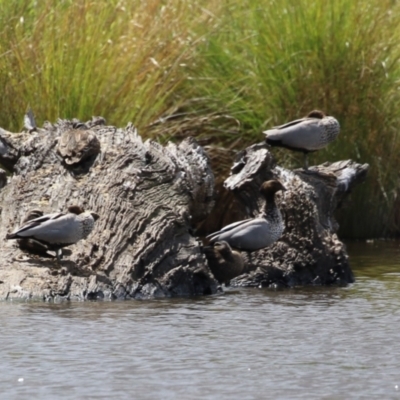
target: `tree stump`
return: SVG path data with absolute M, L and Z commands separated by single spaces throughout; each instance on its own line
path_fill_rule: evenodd
M 28 242 L 0 241 L 2 260 L 0 267 L 0 298 L 41 298 L 46 300 L 69 299 L 103 299 L 149 298 L 211 294 L 219 291 L 218 285 L 210 271 L 200 242 L 194 235 L 194 228 L 206 219 L 214 205 L 214 178 L 207 155 L 194 139 L 188 137 L 178 145 L 170 143 L 164 147 L 151 140 L 143 141 L 131 124 L 124 129 L 106 126 L 104 118 L 98 117 L 86 123 L 75 120 L 60 120 L 55 124 L 46 123 L 43 128 L 36 128 L 20 134 L 13 134 L 0 129 L 0 163 L 11 172 L 11 177 L 0 169 L 0 237 L 4 238 L 30 216 L 67 210 L 68 205 L 76 204 L 98 213 L 100 217 L 89 237 L 64 250 L 67 256 L 59 265 L 53 257 L 44 257 L 42 248 L 36 256 Z M 246 273 L 232 280 L 232 286 L 269 287 L 317 284 L 344 284 L 354 281 L 345 247 L 336 234 L 337 224 L 332 214 L 354 186 L 365 179 L 369 165 L 345 161 L 292 171 L 277 166 L 266 145 L 262 143 L 251 146 L 238 155 L 224 186 L 236 196 L 236 203 L 243 205 L 239 211 L 227 204 L 223 206 L 238 216 L 249 217 L 259 215 L 264 200 L 259 193 L 259 187 L 264 180 L 279 179 L 288 190 L 276 198 L 283 214 L 286 227 L 282 238 L 271 247 L 253 252 L 241 252 L 246 264 Z
M 217 292 L 217 283 L 207 267 L 207 262 L 197 240 L 191 233 L 191 227 L 208 214 L 213 205 L 214 178 L 207 155 L 194 139 L 188 138 L 178 145 L 171 143 L 164 147 L 153 141 L 143 141 L 130 123 L 125 130 L 106 125 L 103 118 L 95 118 L 85 124 L 78 121 L 60 120 L 55 124 L 46 123 L 44 127 L 28 133 L 12 134 L 0 129 L 0 163 L 14 173 L 0 191 L 0 237 L 4 237 L 20 225 L 31 210 L 39 210 L 46 214 L 66 210 L 69 204 L 78 204 L 101 215 L 90 236 L 65 250 L 69 255 L 58 265 L 55 259 L 41 257 L 22 251 L 15 241 L 0 241 L 2 260 L 0 267 L 0 298 L 86 299 L 109 298 L 139 298 L 211 294 Z
M 266 144 L 262 143 L 254 145 L 239 153 L 229 176 L 224 183 L 225 187 L 234 193 L 248 216 L 257 216 L 260 212 L 263 200 L 259 192 L 259 187 L 264 180 L 279 179 L 288 190 L 283 194 L 277 194 L 277 203 L 281 210 L 285 223 L 285 230 L 280 240 L 270 247 L 253 252 L 241 252 L 247 267 L 247 273 L 231 281 L 231 285 L 253 287 L 291 287 L 299 285 L 346 284 L 354 281 L 345 246 L 339 239 L 337 235 L 338 224 L 334 218 L 334 211 L 355 186 L 365 179 L 369 166 L 365 164 L 361 165 L 350 160 L 328 163 L 305 170 L 301 169 L 290 171 L 277 166 Z

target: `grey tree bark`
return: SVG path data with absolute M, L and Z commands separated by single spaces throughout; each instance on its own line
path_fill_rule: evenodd
M 55 260 L 22 252 L 14 241 L 0 241 L 2 260 L 0 264 L 0 298 L 23 297 L 83 299 L 106 298 L 138 298 L 208 294 L 217 292 L 217 283 L 210 272 L 198 241 L 190 232 L 190 227 L 208 214 L 213 204 L 214 179 L 205 151 L 190 137 L 178 145 L 170 143 L 165 147 L 153 141 L 143 141 L 131 124 L 124 130 L 104 125 L 104 118 L 95 118 L 86 124 L 63 120 L 53 125 L 48 123 L 36 132 L 16 134 L 0 131 L 0 162 L 14 173 L 0 192 L 0 238 L 18 227 L 31 209 L 39 209 L 45 213 L 65 211 L 70 204 L 80 204 L 86 209 L 95 211 L 101 215 L 89 237 L 64 251 L 69 254 L 59 267 Z

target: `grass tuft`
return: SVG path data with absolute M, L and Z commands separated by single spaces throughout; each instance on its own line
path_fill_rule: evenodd
M 22 117 L 27 106 L 33 107 L 39 124 L 45 119 L 69 118 L 90 119 L 92 115 L 104 115 L 108 123 L 120 125 L 132 120 L 140 130 L 161 116 L 172 112 L 180 101 L 176 96 L 177 88 L 187 79 L 186 66 L 192 59 L 197 39 L 192 32 L 213 17 L 193 1 L 179 1 L 165 2 L 161 0 L 135 1 L 122 0 L 118 1 L 101 0 L 93 2 L 82 0 L 57 1 L 53 0 L 12 2 L 0 0 L 2 11 L 0 22 L 4 28 L 0 33 L 0 81 L 4 89 L 0 102 L 1 109 L 0 126 L 15 130 L 21 129 Z
M 204 99 L 203 112 L 217 112 L 229 115 L 240 123 L 240 147 L 263 140 L 262 130 L 304 116 L 313 109 L 319 108 L 338 119 L 342 128 L 339 138 L 325 149 L 310 156 L 312 164 L 350 158 L 362 163 L 369 163 L 371 167 L 367 183 L 357 189 L 352 199 L 351 208 L 342 211 L 340 215 L 341 235 L 349 237 L 378 237 L 398 233 L 400 226 L 399 214 L 394 207 L 399 189 L 398 168 L 400 161 L 400 146 L 398 130 L 400 125 L 400 44 L 398 40 L 400 21 L 400 9 L 397 2 L 374 0 L 368 2 L 340 0 L 330 2 L 309 0 L 246 0 L 226 3 L 216 31 L 208 36 L 198 55 L 201 65 L 192 71 L 192 80 L 187 83 L 187 90 L 192 90 L 192 97 Z M 302 154 L 273 149 L 278 159 L 289 167 L 302 166 Z M 214 140 L 227 146 L 237 140 L 237 135 L 228 136 L 217 131 L 213 133 Z M 194 110 L 202 107 L 196 104 Z
M 354 192 L 350 207 L 340 211 L 341 235 L 354 238 L 377 237 L 398 234 L 400 230 L 399 184 L 400 144 L 398 131 L 400 124 L 400 3 L 392 0 L 334 0 L 228 0 L 218 3 L 207 0 L 151 0 L 144 2 L 137 0 L 100 0 L 91 2 L 86 0 L 21 0 L 16 2 L 0 0 L 0 84 L 2 88 L 0 126 L 13 131 L 21 131 L 23 115 L 28 105 L 32 107 L 39 125 L 46 119 L 69 118 L 90 119 L 92 115 L 103 115 L 109 124 L 121 126 L 132 120 L 143 135 L 163 141 L 196 135 L 203 144 L 226 148 L 218 159 L 218 174 L 223 177 L 229 166 L 232 151 L 263 140 L 262 130 L 303 116 L 317 107 L 338 118 L 342 128 L 339 138 L 326 149 L 311 155 L 312 163 L 350 158 L 371 165 L 368 181 Z M 274 149 L 279 161 L 290 168 L 302 165 L 301 154 Z

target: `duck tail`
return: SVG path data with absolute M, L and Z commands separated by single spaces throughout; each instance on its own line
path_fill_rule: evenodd
M 14 233 L 10 233 L 12 234 L 7 234 L 5 238 L 7 240 L 14 239 L 18 239 L 18 236 Z
M 283 146 L 283 143 L 281 139 L 273 138 L 267 136 L 266 139 L 266 143 L 272 146 Z

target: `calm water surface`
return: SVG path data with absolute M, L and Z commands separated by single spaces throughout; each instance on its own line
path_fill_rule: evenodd
M 400 242 L 377 242 L 371 245 L 350 243 L 348 247 L 357 281 L 347 288 L 314 288 L 279 291 L 251 289 L 231 289 L 224 295 L 192 299 L 149 301 L 66 303 L 60 304 L 0 302 L 1 342 L 0 387 L 1 399 L 264 399 L 400 399 Z

